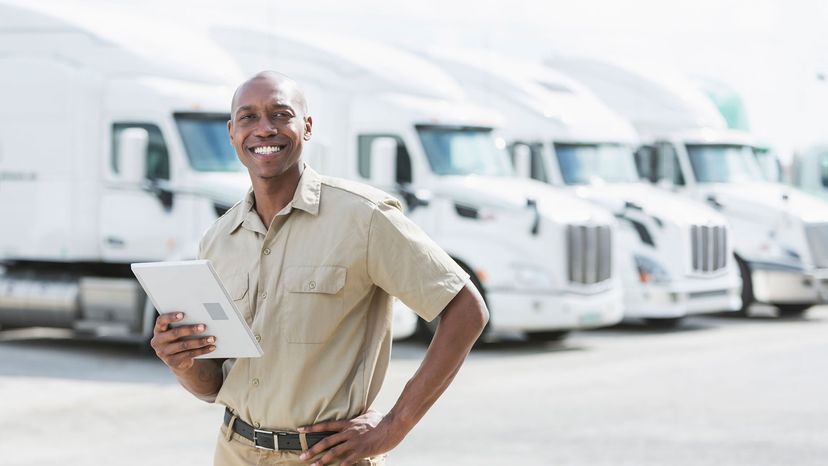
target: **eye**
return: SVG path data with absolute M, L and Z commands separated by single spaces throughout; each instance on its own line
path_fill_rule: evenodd
M 252 114 L 244 114 L 238 118 L 241 121 L 249 120 L 254 118 L 254 115 Z
M 273 115 L 277 118 L 291 118 L 292 116 L 289 112 L 281 111 L 277 112 L 276 111 Z

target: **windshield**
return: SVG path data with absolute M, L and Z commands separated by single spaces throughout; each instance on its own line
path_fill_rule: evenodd
M 245 167 L 238 159 L 234 149 L 230 143 L 227 130 L 227 122 L 230 115 L 204 114 L 176 114 L 175 119 L 185 147 L 188 158 L 194 170 L 209 172 L 235 172 L 244 171 Z
M 439 175 L 467 175 L 512 176 L 512 167 L 504 147 L 499 147 L 496 143 L 490 128 L 469 128 L 426 126 L 418 126 L 417 130 L 432 170 Z
M 597 182 L 614 183 L 626 183 L 639 181 L 633 154 L 629 147 L 618 144 L 572 144 L 556 143 L 554 146 L 556 155 L 564 182 L 568 185 L 585 184 L 592 184 Z
M 763 175 L 751 148 L 747 146 L 735 145 L 705 145 L 687 144 L 687 150 L 693 171 L 698 182 L 707 183 L 735 183 L 759 181 L 763 181 Z

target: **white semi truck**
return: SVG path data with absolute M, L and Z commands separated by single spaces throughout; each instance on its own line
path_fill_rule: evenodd
M 546 62 L 552 67 L 575 77 L 613 109 L 630 119 L 638 131 L 643 143 L 636 155 L 637 166 L 641 175 L 653 183 L 694 199 L 704 201 L 720 211 L 730 222 L 735 254 L 743 278 L 742 299 L 745 313 L 752 302 L 772 304 L 784 315 L 800 315 L 813 304 L 825 302 L 828 282 L 828 204 L 789 186 L 766 181 L 753 153 L 757 142 L 746 132 L 728 129 L 714 105 L 691 84 L 676 78 L 591 59 L 568 57 L 556 57 Z
M 249 189 L 249 177 L 228 142 L 226 124 L 233 87 L 244 79 L 234 62 L 204 37 L 181 35 L 181 27 L 152 20 L 152 34 L 147 34 L 145 23 L 113 13 L 82 11 L 52 3 L 48 13 L 27 7 L 4 4 L 0 6 L 0 142 L 0 218 L 4 218 L 0 236 L 0 328 L 47 327 L 68 329 L 78 336 L 144 342 L 151 336 L 155 312 L 129 269 L 130 262 L 195 258 L 201 233 Z M 412 335 L 417 321 L 409 312 L 394 312 L 394 338 Z
M 675 326 L 687 315 L 739 310 L 741 282 L 734 262 L 729 231 L 724 217 L 708 206 L 658 189 L 639 180 L 633 156 L 637 135 L 631 124 L 605 106 L 581 84 L 544 66 L 483 52 L 439 50 L 428 55 L 458 80 L 471 98 L 502 111 L 507 122 L 503 129 L 517 168 L 522 175 L 568 189 L 571 193 L 610 210 L 620 221 L 617 259 L 624 289 L 624 317 L 644 319 L 653 325 Z
M 468 271 L 484 295 L 491 313 L 489 334 L 518 331 L 546 339 L 560 337 L 570 330 L 618 323 L 622 315 L 621 291 L 612 258 L 615 243 L 613 218 L 607 212 L 543 184 L 515 178 L 503 143 L 493 131 L 500 122 L 496 111 L 468 104 L 456 82 L 434 65 L 405 52 L 382 45 L 340 37 L 285 31 L 278 33 L 225 27 L 215 28 L 210 36 L 237 58 L 241 67 L 251 74 L 262 69 L 275 69 L 300 81 L 306 93 L 314 120 L 315 152 L 310 162 L 323 173 L 367 182 L 398 195 L 407 206 L 407 214 Z

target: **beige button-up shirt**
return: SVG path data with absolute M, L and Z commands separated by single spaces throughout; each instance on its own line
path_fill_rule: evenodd
M 362 414 L 372 404 L 383 382 L 389 362 L 391 346 L 392 296 L 396 296 L 427 321 L 436 317 L 464 285 L 468 276 L 455 262 L 402 213 L 398 202 L 383 192 L 358 183 L 322 176 L 306 165 L 291 203 L 266 227 L 255 211 L 253 190 L 206 231 L 200 246 L 200 258 L 209 259 L 265 351 L 261 358 L 229 360 L 224 363 L 224 382 L 216 401 L 227 406 L 248 423 L 265 428 L 290 430 L 319 421 L 350 418 Z

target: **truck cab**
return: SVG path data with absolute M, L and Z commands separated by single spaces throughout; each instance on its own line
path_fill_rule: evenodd
M 798 315 L 814 304 L 824 302 L 828 285 L 828 211 L 828 205 L 816 198 L 780 183 L 768 182 L 755 157 L 753 141 L 749 134 L 731 130 L 688 130 L 658 140 L 649 148 L 639 151 L 639 165 L 643 176 L 660 185 L 708 203 L 729 217 L 734 233 L 740 240 L 737 244 L 737 252 L 745 283 L 742 299 L 776 305 L 782 314 Z
M 660 188 L 706 203 L 726 217 L 732 230 L 733 249 L 743 282 L 742 291 L 743 310 L 746 315 L 752 302 L 776 305 L 781 315 L 799 316 L 811 306 L 825 301 L 828 273 L 825 250 L 828 239 L 828 204 L 788 186 L 766 180 L 755 154 L 756 139 L 747 132 L 727 128 L 724 120 L 712 102 L 693 85 L 680 76 L 579 57 L 556 57 L 549 61 L 550 65 L 578 79 L 615 111 L 630 119 L 641 137 L 641 144 L 636 153 L 636 163 L 641 176 Z
M 740 308 L 740 284 L 735 265 L 730 259 L 729 229 L 723 216 L 704 204 L 658 190 L 639 180 L 632 153 L 639 138 L 630 123 L 613 112 L 577 81 L 543 66 L 481 52 L 440 50 L 429 55 L 459 80 L 470 97 L 503 112 L 508 123 L 503 128 L 517 170 L 523 177 L 541 181 L 611 212 L 620 221 L 616 257 L 624 289 L 625 318 L 644 319 L 652 325 L 675 326 L 687 315 L 736 310 Z
M 106 25 L 98 24 L 71 10 L 44 13 L 32 8 L 3 5 L 0 24 L 2 119 L 9 122 L 0 128 L 0 214 L 20 227 L 5 229 L 0 238 L 0 259 L 5 266 L 0 281 L 0 327 L 48 326 L 104 338 L 146 341 L 155 314 L 128 268 L 131 262 L 195 256 L 199 236 L 229 204 L 244 193 L 249 182 L 226 139 L 227 107 L 232 90 L 226 83 L 235 77 L 221 50 L 202 50 L 212 63 L 228 65 L 218 73 L 197 62 L 164 62 L 176 47 L 148 56 L 152 44 L 131 41 L 125 29 L 114 27 L 119 21 L 127 25 L 132 19 L 114 15 Z M 157 35 L 174 34 L 177 28 L 159 21 Z M 207 147 L 201 141 L 206 137 L 225 143 Z
M 196 33 L 183 34 L 179 25 L 154 20 L 152 35 L 140 29 L 133 18 L 101 5 L 94 15 L 68 5 L 52 4 L 47 11 L 24 5 L 0 5 L 0 117 L 5 122 L 0 131 L 0 215 L 15 228 L 5 228 L 0 236 L 0 328 L 45 326 L 66 329 L 76 335 L 108 339 L 147 342 L 156 314 L 130 270 L 131 262 L 194 259 L 202 233 L 250 188 L 249 176 L 228 141 L 227 128 L 232 91 L 245 77 L 228 56 Z M 411 318 L 395 325 L 395 336 L 411 335 L 417 322 Z M 226 283 L 239 277 L 220 277 Z
M 409 216 L 471 275 L 487 302 L 490 311 L 489 334 L 522 332 L 537 338 L 560 338 L 570 330 L 615 324 L 621 317 L 621 292 L 612 252 L 615 245 L 615 220 L 606 212 L 542 183 L 515 178 L 503 139 L 497 133 L 502 120 L 497 111 L 468 102 L 460 86 L 437 66 L 410 54 L 377 44 L 340 37 L 215 28 L 211 37 L 220 45 L 233 50 L 241 67 L 249 73 L 275 68 L 302 83 L 314 120 L 314 155 L 308 160 L 321 173 L 370 183 L 401 198 Z

